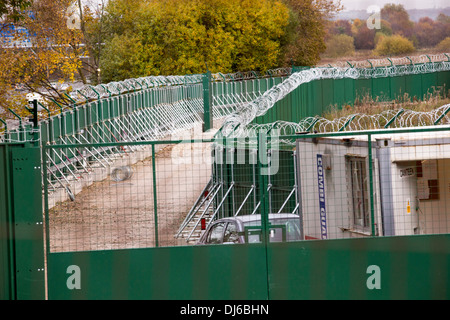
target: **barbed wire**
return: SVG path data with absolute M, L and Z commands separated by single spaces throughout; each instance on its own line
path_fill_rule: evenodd
M 277 121 L 272 123 L 260 124 L 251 123 L 246 126 L 242 126 L 237 127 L 225 136 L 229 139 L 239 139 L 247 144 L 255 144 L 258 133 L 264 133 L 271 137 L 272 141 L 286 145 L 294 145 L 296 141 L 279 138 L 285 136 L 293 136 L 302 133 L 320 133 L 345 132 L 397 128 L 421 127 L 437 125 L 446 125 L 450 124 L 450 104 L 446 104 L 433 110 L 427 111 L 417 111 L 409 109 L 391 109 L 385 110 L 377 114 L 364 114 L 358 113 L 348 115 L 333 119 L 329 119 L 322 117 L 309 117 L 302 119 L 299 123 L 284 121 Z
M 238 127 L 242 128 L 248 126 L 254 119 L 263 115 L 275 105 L 275 103 L 283 99 L 302 84 L 321 79 L 349 79 L 370 78 L 396 76 L 434 72 L 450 71 L 450 61 L 443 61 L 435 62 L 430 58 L 429 62 L 425 64 L 394 65 L 377 68 L 365 68 L 359 69 L 352 66 L 347 68 L 337 67 L 321 67 L 308 69 L 293 73 L 289 78 L 264 93 L 253 101 L 243 104 L 238 111 L 232 114 L 225 119 L 222 130 L 222 134 L 226 136 L 232 132 Z M 438 55 L 435 60 L 442 57 Z

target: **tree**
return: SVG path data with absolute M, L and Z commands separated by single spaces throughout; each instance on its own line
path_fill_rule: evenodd
M 374 49 L 375 45 L 375 38 L 376 30 L 374 29 L 370 29 L 365 25 L 367 24 L 362 24 L 364 25 L 361 25 L 354 37 L 354 42 L 355 48 L 359 50 L 370 49 Z
M 32 1 L 30 0 L 1 0 L 0 3 L 0 18 L 3 18 L 5 20 L 9 20 L 15 22 L 16 22 L 23 18 L 26 14 L 25 15 L 25 10 L 30 6 Z
M 400 35 L 394 35 L 390 36 L 387 36 L 380 39 L 374 51 L 375 54 L 385 56 L 393 56 L 403 54 L 407 54 L 415 51 L 414 45 L 411 41 L 404 37 Z
M 280 2 L 276 0 L 253 1 L 249 0 L 171 0 L 145 1 L 129 5 L 130 0 L 110 0 L 106 9 L 105 28 L 110 34 L 105 41 L 105 47 L 101 61 L 103 81 L 121 80 L 125 77 L 137 77 L 147 75 L 191 74 L 206 72 L 206 66 L 213 72 L 229 72 L 253 70 L 264 71 L 277 65 L 281 54 L 281 40 L 285 33 L 289 15 L 288 9 Z M 129 49 L 119 43 L 129 43 Z M 122 70 L 125 66 L 128 70 Z
M 423 17 L 415 24 L 414 29 L 414 34 L 418 42 L 419 47 L 433 47 L 439 43 L 442 39 L 442 28 L 439 23 L 428 17 Z
M 89 55 L 90 59 L 83 62 L 82 68 L 80 70 L 80 77 L 84 83 L 88 82 L 84 75 L 85 73 L 93 85 L 94 84 L 98 84 L 102 82 L 101 75 L 101 69 L 100 58 L 103 53 L 104 43 L 107 33 L 104 22 L 105 16 L 105 8 L 107 0 L 97 0 L 89 5 L 82 6 L 81 0 L 78 0 L 78 10 L 80 13 L 80 29 L 82 33 L 85 47 Z
M 447 37 L 439 43 L 436 47 L 436 49 L 440 51 L 445 53 L 450 52 L 450 37 Z
M 16 23 L 16 27 L 21 27 L 27 30 L 27 34 L 16 34 L 16 38 L 27 37 L 31 39 L 32 47 L 19 47 L 3 46 L 0 52 L 0 105 L 3 109 L 12 108 L 21 114 L 26 113 L 24 106 L 25 102 L 23 97 L 18 97 L 23 94 L 15 92 L 14 87 L 20 83 L 27 91 L 40 93 L 45 97 L 63 104 L 70 104 L 70 99 L 52 83 L 55 79 L 59 82 L 72 82 L 81 66 L 80 57 L 85 54 L 82 44 L 82 34 L 78 30 L 68 28 L 68 11 L 71 4 L 71 0 L 35 0 L 29 8 L 31 14 L 29 14 Z
M 388 21 L 391 25 L 392 31 L 394 34 L 398 34 L 408 38 L 412 36 L 413 32 L 414 23 L 410 19 L 409 15 L 405 8 L 401 4 L 395 5 L 397 4 L 386 4 L 381 10 L 380 14 L 382 19 Z
M 291 63 L 302 66 L 311 66 L 317 63 L 320 59 L 320 54 L 326 50 L 326 46 L 324 40 L 326 33 L 325 27 L 326 21 L 332 17 L 335 13 L 342 9 L 339 1 L 321 0 L 314 1 L 308 0 L 282 0 L 290 10 L 290 22 L 288 26 L 288 32 L 283 45 L 284 49 L 283 60 L 283 64 L 287 65 Z
M 336 35 L 332 35 L 327 41 L 326 44 L 327 48 L 324 55 L 331 58 L 335 58 L 347 56 L 352 56 L 355 52 L 354 40 L 351 36 L 344 34 L 340 34 Z
M 331 21 L 329 28 L 328 33 L 334 35 L 345 34 L 349 36 L 352 36 L 352 27 L 351 23 L 347 20 L 337 20 L 332 22 Z

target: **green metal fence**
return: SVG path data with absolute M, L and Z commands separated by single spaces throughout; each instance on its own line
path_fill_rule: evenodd
M 309 117 L 320 116 L 331 107 L 341 108 L 347 105 L 353 106 L 355 102 L 370 98 L 374 101 L 403 101 L 424 100 L 431 94 L 437 92 L 442 96 L 447 97 L 449 88 L 448 84 L 450 80 L 450 72 L 444 67 L 442 71 L 413 73 L 413 71 L 391 75 L 382 68 L 385 76 L 370 77 L 362 75 L 355 79 L 350 78 L 320 79 L 302 84 L 277 103 L 265 113 L 253 121 L 258 124 L 271 123 L 278 121 L 299 122 L 303 119 Z
M 140 161 L 130 166 L 133 174 L 118 180 L 112 171 L 80 192 L 74 201 L 49 201 L 57 195 L 48 190 L 46 203 L 49 291 L 49 299 L 402 299 L 448 299 L 450 251 L 449 224 L 446 211 L 450 178 L 445 174 L 450 157 L 447 151 L 450 142 L 448 125 L 430 128 L 280 136 L 262 136 L 256 141 L 230 139 L 145 142 L 121 144 L 125 147 L 142 147 Z M 185 217 L 196 207 L 201 207 L 185 227 L 201 230 L 203 226 L 213 225 L 221 218 L 253 215 L 263 222 L 244 231 L 260 235 L 258 243 L 193 245 L 198 236 L 179 233 Z M 270 222 L 270 214 L 293 213 L 299 223 L 299 238 L 291 238 L 295 233 Z M 93 145 L 46 146 L 46 149 L 72 148 L 81 150 Z M 284 234 L 282 242 L 271 242 L 278 232 Z M 294 141 L 290 153 L 284 141 Z M 280 142 L 281 150 L 274 148 L 277 138 Z M 236 149 L 237 144 L 247 152 Z M 326 206 L 321 206 L 322 195 Z
M 43 223 L 43 211 L 41 181 L 41 154 L 40 149 L 30 145 L 18 144 L 12 144 L 8 145 L 0 144 L 0 155 L 1 159 L 0 172 L 0 226 L 1 230 L 0 245 L 1 270 L 0 275 L 0 282 L 1 286 L 0 299 L 23 300 L 45 298 L 45 265 Z
M 205 88 L 200 80 L 176 82 L 162 88 L 128 83 L 128 90 L 98 89 L 92 91 L 99 99 L 47 119 L 40 123 L 39 131 L 26 124 L 4 136 L 9 143 L 0 145 L 0 200 L 2 237 L 0 244 L 2 299 L 42 299 L 46 291 L 49 299 L 101 298 L 199 299 L 402 298 L 448 299 L 449 277 L 449 223 L 445 213 L 448 194 L 446 143 L 448 127 L 442 126 L 415 130 L 280 136 L 280 120 L 298 121 L 322 112 L 330 103 L 351 103 L 362 94 L 380 95 L 388 91 L 390 100 L 405 91 L 412 97 L 422 95 L 434 87 L 445 87 L 449 79 L 449 63 L 431 61 L 421 63 L 363 69 L 327 68 L 304 70 L 287 78 L 285 74 L 260 78 L 248 75 L 211 75 L 214 81 Z M 218 219 L 245 214 L 259 217 L 260 225 L 251 225 L 240 234 L 246 239 L 260 239 L 260 243 L 229 245 L 194 245 L 204 230 Z M 300 240 L 273 243 L 269 240 L 276 235 L 286 240 L 289 227 L 271 224 L 269 214 L 289 213 L 298 217 Z M 212 114 L 210 123 L 230 114 L 233 134 L 224 125 L 216 137 L 203 136 L 202 124 L 208 111 Z M 253 122 L 256 134 L 240 135 L 242 129 L 248 130 Z M 435 124 L 445 124 L 446 108 Z M 209 108 L 205 108 L 205 97 L 210 97 Z M 408 139 L 396 139 L 407 132 Z M 314 128 L 310 122 L 304 132 Z M 176 139 L 164 140 L 169 134 Z M 425 275 L 417 280 L 416 273 Z M 44 204 L 41 198 L 43 184 Z
M 448 190 L 448 126 L 436 126 L 431 128 L 299 135 L 282 137 L 266 136 L 272 142 L 266 146 L 264 135 L 258 141 L 213 139 L 103 144 L 79 144 L 48 146 L 44 147 L 44 166 L 49 166 L 48 151 L 62 149 L 76 151 L 95 147 L 107 153 L 108 147 L 122 149 L 121 155 L 109 169 L 100 166 L 84 174 L 86 179 L 73 201 L 62 196 L 46 182 L 45 221 L 40 215 L 39 178 L 39 148 L 2 145 L 2 156 L 10 162 L 1 169 L 3 185 L 14 184 L 12 189 L 2 188 L 2 194 L 11 193 L 10 202 L 2 203 L 2 219 L 15 223 L 2 225 L 12 237 L 2 238 L 4 299 L 43 299 L 47 287 L 48 299 L 384 299 L 448 299 L 450 242 L 447 208 Z M 246 230 L 262 235 L 261 243 L 194 245 L 178 232 L 188 214 L 203 196 L 207 198 L 199 212 L 217 213 L 216 218 L 254 214 L 267 223 Z M 279 214 L 293 211 L 301 223 L 301 238 L 295 241 L 271 242 L 271 237 L 278 232 L 269 222 L 269 213 L 278 212 L 289 196 L 288 189 L 294 187 L 294 196 Z M 323 230 L 320 202 L 320 180 L 323 184 L 326 207 L 326 235 Z M 355 203 L 349 195 L 353 189 L 360 194 L 361 204 Z M 219 191 L 207 188 L 209 180 L 221 183 Z M 224 162 L 216 164 L 217 150 L 225 151 Z M 294 161 L 293 145 L 282 145 L 287 141 L 294 141 L 299 157 Z M 280 151 L 278 167 L 267 159 Z M 365 170 L 349 165 L 353 159 L 365 164 Z M 25 176 L 34 178 L 36 183 L 24 185 Z M 235 167 L 231 159 L 237 163 L 239 154 L 246 160 Z M 232 182 L 236 184 L 235 193 L 227 192 Z M 44 272 L 43 242 L 46 249 L 46 267 Z M 278 193 L 279 181 L 288 182 Z M 256 150 L 258 157 L 252 158 L 250 150 Z M 364 202 L 366 209 L 354 210 Z M 274 148 L 279 138 L 281 150 Z M 255 192 L 246 198 L 254 184 Z M 41 235 L 45 227 L 45 243 Z

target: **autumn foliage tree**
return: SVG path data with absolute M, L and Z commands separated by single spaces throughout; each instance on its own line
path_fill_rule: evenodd
M 381 18 L 389 22 L 393 33 L 400 35 L 407 38 L 411 37 L 413 33 L 414 22 L 410 20 L 410 16 L 402 4 L 386 4 L 381 10 L 380 15 L 381 13 Z
M 5 0 L 1 3 L 15 3 L 19 6 L 11 12 L 11 17 L 20 13 L 22 20 L 15 19 L 15 25 L 27 30 L 32 43 L 31 47 L 2 47 L 0 54 L 0 106 L 2 110 L 26 104 L 21 93 L 13 89 L 19 84 L 29 92 L 38 92 L 61 105 L 70 104 L 68 97 L 54 86 L 54 81 L 69 83 L 79 79 L 84 82 L 99 83 L 151 75 L 190 74 L 205 72 L 207 68 L 213 72 L 262 71 L 283 66 L 317 64 L 324 49 L 325 22 L 339 9 L 339 1 L 325 0 L 177 0 L 100 0 L 106 4 L 99 13 L 86 7 L 81 10 L 81 0 Z M 69 27 L 74 9 L 80 13 L 80 25 L 75 28 Z M 24 14 L 23 7 L 29 5 L 28 14 Z M 89 61 L 80 59 L 89 55 Z
M 416 50 L 412 42 L 408 39 L 400 35 L 396 34 L 397 35 L 387 36 L 382 38 L 378 43 L 374 51 L 377 55 L 386 56 L 393 56 L 412 53 Z
M 135 2 L 128 0 L 110 0 L 106 10 L 106 28 L 110 33 L 105 42 L 105 48 L 101 59 L 103 80 L 110 81 L 145 75 L 204 73 L 207 67 L 213 72 L 262 71 L 279 66 L 304 65 L 311 65 L 319 62 L 319 54 L 325 50 L 324 41 L 324 21 L 337 7 L 329 0 L 312 1 L 308 0 L 164 0 Z
M 292 63 L 301 66 L 310 66 L 314 65 L 320 61 L 320 54 L 326 50 L 324 39 L 326 35 L 326 21 L 332 17 L 337 12 L 342 9 L 339 1 L 317 0 L 319 1 L 303 0 L 285 0 L 283 1 L 290 10 L 290 22 L 287 32 L 287 40 L 284 46 L 284 64 Z
M 207 67 L 213 72 L 227 72 L 251 70 L 266 70 L 276 65 L 281 53 L 280 39 L 283 35 L 288 18 L 288 10 L 279 1 L 223 0 L 170 0 L 148 1 L 128 5 L 129 0 L 111 0 L 107 8 L 108 16 L 106 22 L 111 33 L 105 44 L 105 49 L 102 59 L 102 72 L 104 80 L 109 81 L 147 75 L 204 73 Z
M 28 91 L 41 93 L 45 97 L 64 104 L 70 102 L 66 95 L 55 87 L 51 80 L 56 78 L 60 82 L 73 82 L 81 66 L 80 56 L 84 55 L 81 33 L 77 30 L 68 28 L 67 11 L 71 4 L 70 0 L 35 0 L 29 8 L 29 14 L 15 24 L 16 27 L 22 27 L 28 31 L 28 35 L 20 34 L 16 35 L 19 41 L 23 37 L 29 37 L 32 45 L 27 47 L 7 46 L 3 45 L 0 54 L 0 94 L 4 94 L 0 99 L 0 106 L 5 110 L 12 108 L 22 114 L 26 113 L 23 94 L 14 91 L 15 85 L 20 85 Z

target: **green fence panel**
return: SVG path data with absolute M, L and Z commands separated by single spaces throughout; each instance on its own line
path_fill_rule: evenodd
M 450 90 L 450 71 L 442 71 L 437 74 L 437 81 L 436 85 L 439 87 L 442 87 L 446 96 L 449 96 Z
M 359 79 L 355 81 L 355 94 L 357 99 L 361 101 L 362 100 L 369 98 L 369 99 L 372 98 L 372 89 L 373 85 L 372 83 L 372 79 Z
M 0 262 L 1 266 L 0 277 L 0 299 L 17 299 L 24 300 L 45 298 L 44 255 L 43 225 L 41 187 L 40 149 L 27 147 L 20 145 L 0 145 L 0 230 L 2 237 L 0 237 Z
M 344 79 L 337 79 L 333 81 L 333 95 L 332 100 L 333 98 L 332 105 L 342 106 L 348 103 L 347 102 L 345 95 L 345 83 Z
M 335 89 L 335 81 L 332 79 L 324 79 L 322 82 L 322 95 L 321 93 L 322 99 L 323 99 L 322 104 L 325 109 L 329 106 L 337 103 L 335 100 L 335 93 L 334 95 Z
M 392 237 L 298 242 L 294 243 L 270 244 L 268 256 L 270 279 L 270 299 L 293 299 L 297 300 L 310 299 L 376 299 L 391 300 L 400 299 L 404 300 L 423 299 L 446 300 L 450 299 L 450 273 L 450 235 L 433 235 L 430 236 Z M 369 266 L 375 266 L 379 268 L 379 277 L 380 289 L 372 288 L 366 284 L 373 273 Z
M 322 79 L 303 84 L 294 90 L 284 99 L 276 103 L 272 109 L 268 110 L 266 114 L 254 120 L 254 123 L 260 124 L 271 123 L 279 120 L 283 120 L 291 122 L 298 122 L 304 118 L 318 115 L 321 116 L 331 105 L 339 108 L 345 105 L 353 105 L 357 99 L 360 101 L 366 98 L 381 101 L 401 100 L 407 98 L 410 100 L 421 100 L 427 97 L 427 94 L 432 94 L 439 90 L 441 94 L 445 93 L 447 96 L 449 91 L 448 84 L 450 80 L 450 71 L 432 73 L 405 75 L 368 79 Z
M 438 81 L 437 73 L 427 73 L 421 75 L 422 85 L 424 91 L 424 95 L 427 94 L 432 94 L 437 89 L 438 84 L 437 79 Z
M 12 277 L 13 270 L 12 243 L 11 229 L 12 223 L 11 218 L 12 216 L 10 198 L 10 167 L 9 169 L 10 157 L 8 147 L 9 146 L 0 144 L 0 234 L 2 235 L 0 238 L 0 300 L 9 300 L 14 298 L 15 296 L 14 290 L 15 284 Z
M 267 273 L 265 257 L 265 248 L 260 245 L 243 245 L 241 246 L 204 246 L 139 249 L 65 253 L 52 253 L 48 256 L 49 284 L 49 299 L 87 299 L 91 300 L 100 299 L 108 299 L 195 300 L 262 300 L 267 299 Z M 80 289 L 72 288 L 66 284 L 71 283 L 71 266 L 76 266 L 80 276 Z
M 413 100 L 417 101 L 418 100 L 422 100 L 424 97 L 423 89 L 422 85 L 422 81 L 417 81 L 417 76 L 415 75 L 406 75 L 404 76 L 405 80 L 405 93 L 407 93 L 409 97 L 409 100 Z
M 377 98 L 381 101 L 389 101 L 391 98 L 391 93 L 390 82 L 389 78 L 374 78 L 372 81 L 373 86 L 372 93 L 372 99 L 376 100 Z
M 17 289 L 17 299 L 41 299 L 45 298 L 44 251 L 43 226 L 41 186 L 41 157 L 39 148 L 16 148 L 12 150 L 12 184 L 14 219 L 15 273 Z

